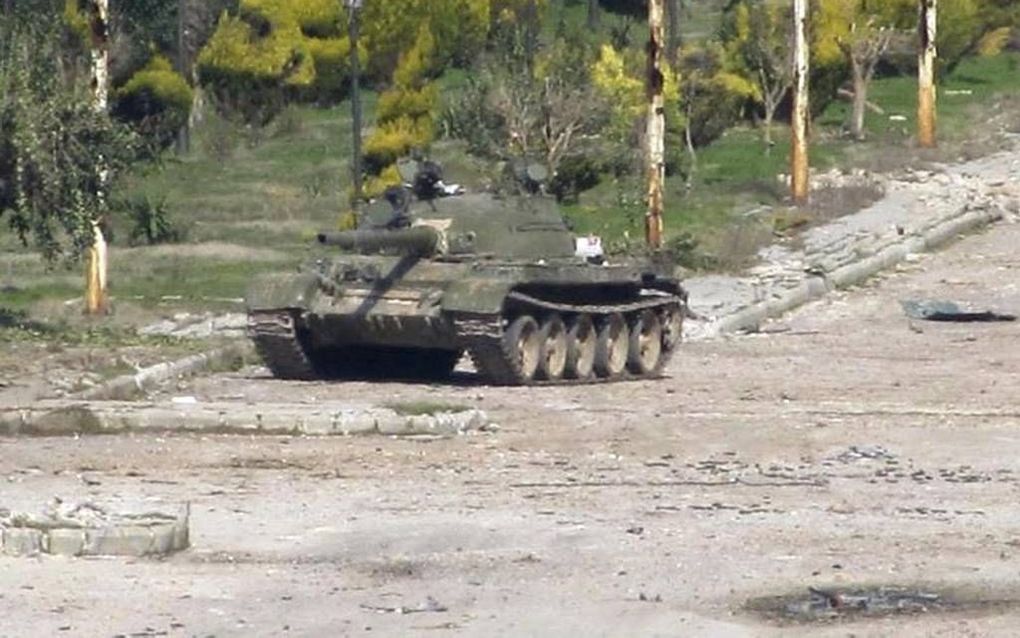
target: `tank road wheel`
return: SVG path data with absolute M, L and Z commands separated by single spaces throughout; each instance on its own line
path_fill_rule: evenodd
M 613 379 L 622 376 L 627 366 L 629 343 L 629 331 L 623 316 L 618 313 L 613 313 L 604 319 L 599 329 L 594 367 L 599 377 Z
M 577 316 L 570 324 L 567 334 L 567 353 L 565 365 L 565 376 L 572 379 L 589 380 L 594 374 L 594 367 L 597 345 L 597 337 L 593 322 L 590 315 L 584 314 Z
M 543 321 L 540 332 L 541 348 L 539 366 L 536 374 L 537 378 L 545 380 L 557 380 L 563 377 L 567 361 L 567 337 L 565 324 L 560 316 L 556 314 L 552 314 Z
M 503 336 L 503 347 L 507 360 L 511 367 L 517 383 L 527 383 L 533 380 L 539 365 L 542 347 L 540 329 L 536 321 L 530 315 L 521 315 L 510 323 Z
M 661 323 L 655 312 L 650 310 L 645 310 L 637 315 L 630 326 L 629 344 L 627 366 L 632 373 L 638 375 L 648 375 L 653 373 L 658 369 L 661 359 L 663 344 L 663 332 Z

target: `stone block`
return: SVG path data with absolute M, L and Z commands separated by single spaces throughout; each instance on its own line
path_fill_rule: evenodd
M 190 546 L 189 516 L 183 516 L 172 526 L 173 538 L 171 551 L 182 551 L 188 549 Z
M 3 533 L 3 553 L 10 556 L 27 556 L 47 552 L 47 537 L 39 530 L 31 528 L 4 528 Z
M 154 544 L 152 531 L 149 526 L 127 525 L 86 530 L 86 539 L 83 554 L 91 556 L 143 556 L 151 553 Z
M 81 556 L 85 547 L 85 530 L 72 528 L 57 528 L 49 531 L 49 553 L 56 555 L 67 556 Z

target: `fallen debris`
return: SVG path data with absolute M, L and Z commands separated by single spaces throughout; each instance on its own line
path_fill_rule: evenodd
M 448 608 L 440 603 L 432 597 L 428 596 L 425 602 L 413 607 L 401 606 L 396 607 L 388 606 L 381 606 L 365 604 L 359 605 L 362 609 L 376 613 L 393 613 L 400 614 L 425 613 L 440 613 L 447 612 Z
M 963 310 L 959 305 L 953 302 L 941 300 L 906 300 L 900 302 L 906 315 L 912 319 L 929 321 L 970 323 L 983 322 L 1012 322 L 1017 320 L 1016 315 L 1002 314 L 987 310 L 979 311 Z

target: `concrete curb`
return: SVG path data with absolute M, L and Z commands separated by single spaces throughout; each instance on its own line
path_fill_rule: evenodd
M 90 434 L 117 434 L 129 432 L 186 432 L 257 435 L 349 436 L 358 435 L 421 436 L 452 436 L 473 431 L 485 431 L 495 428 L 489 416 L 480 409 L 419 415 L 405 415 L 391 409 L 267 403 L 256 406 L 224 403 L 191 404 L 114 402 L 110 401 L 80 402 L 52 401 L 25 408 L 0 410 L 0 436 L 64 436 Z
M 86 400 L 127 400 L 170 380 L 186 376 L 191 376 L 215 366 L 227 364 L 242 358 L 251 348 L 247 342 L 239 342 L 227 346 L 206 352 L 188 356 L 175 361 L 162 363 L 140 370 L 136 374 L 117 377 L 98 386 L 71 396 L 70 398 Z
M 159 515 L 121 516 L 108 523 L 94 526 L 82 525 L 72 522 L 58 522 L 34 519 L 23 524 L 0 524 L 0 555 L 15 556 L 34 556 L 42 554 L 76 557 L 120 556 L 127 557 L 164 556 L 187 549 L 190 545 L 189 530 L 189 514 L 187 510 L 177 517 Z
M 877 253 L 841 267 L 825 275 L 806 274 L 804 280 L 797 286 L 782 292 L 771 299 L 756 303 L 714 320 L 705 328 L 704 335 L 710 338 L 733 332 L 757 329 L 765 320 L 777 317 L 811 301 L 822 298 L 835 289 L 844 288 L 860 283 L 889 268 L 906 260 L 909 255 L 933 250 L 965 234 L 1001 220 L 1005 217 L 1001 210 L 981 210 L 969 211 L 965 209 L 955 215 L 944 218 L 918 234 L 907 236 L 901 241 L 886 247 Z

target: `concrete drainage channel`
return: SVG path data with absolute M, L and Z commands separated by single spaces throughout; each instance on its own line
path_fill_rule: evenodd
M 1000 597 L 994 592 L 987 592 L 976 589 L 917 586 L 874 586 L 870 587 L 809 588 L 804 591 L 785 595 L 756 598 L 747 603 L 746 611 L 779 624 L 831 623 L 893 617 L 909 617 L 922 614 L 940 614 L 971 612 L 997 612 L 1020 607 L 1020 599 L 1014 594 Z

